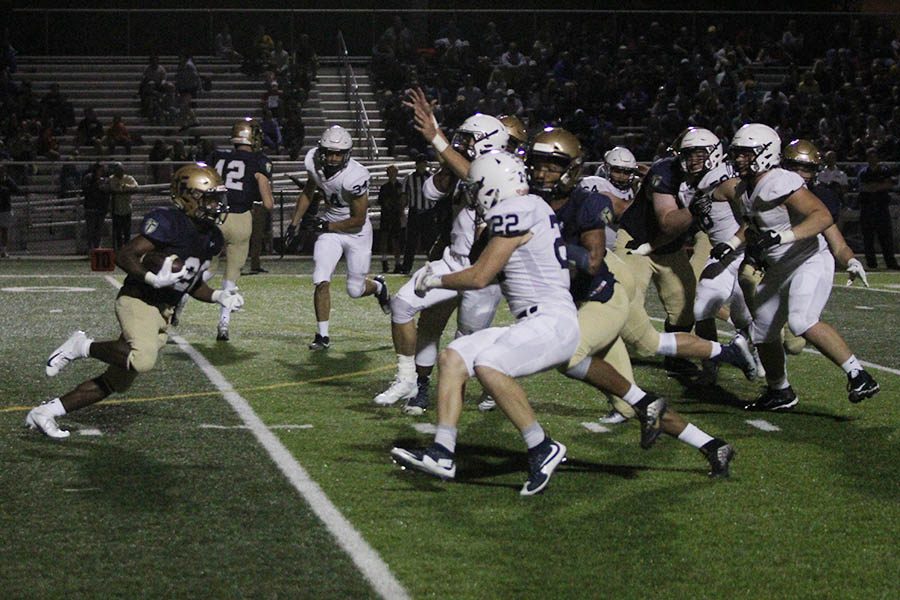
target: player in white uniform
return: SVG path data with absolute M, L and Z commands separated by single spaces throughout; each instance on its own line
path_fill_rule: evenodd
M 484 251 L 472 267 L 452 274 L 437 275 L 427 269 L 416 277 L 416 287 L 420 294 L 432 288 L 477 289 L 487 285 L 502 273 L 501 289 L 517 322 L 509 327 L 491 327 L 454 340 L 441 354 L 438 390 L 438 425 L 434 443 L 423 450 L 392 449 L 391 456 L 403 466 L 415 468 L 444 479 L 453 479 L 456 470 L 454 458 L 458 422 L 462 407 L 464 385 L 471 376 L 476 376 L 521 433 L 529 450 L 529 477 L 520 493 L 531 496 L 544 489 L 557 466 L 565 459 L 566 446 L 547 437 L 536 419 L 523 389 L 514 379 L 551 368 L 568 360 L 578 344 L 579 334 L 576 309 L 569 292 L 569 275 L 565 250 L 553 210 L 538 196 L 530 195 L 525 166 L 516 156 L 503 151 L 484 154 L 472 163 L 467 180 L 471 192 L 484 212 L 490 239 Z
M 309 178 L 298 199 L 296 207 L 286 234 L 286 242 L 289 246 L 297 233 L 297 228 L 310 205 L 313 196 L 318 189 L 324 195 L 325 214 L 308 221 L 310 229 L 320 233 L 314 247 L 314 263 L 313 282 L 315 286 L 314 303 L 317 322 L 317 332 L 309 348 L 313 350 L 327 349 L 330 345 L 329 322 L 331 308 L 330 281 L 341 255 L 346 255 L 348 273 L 346 287 L 348 295 L 353 298 L 375 295 L 383 311 L 388 314 L 390 298 L 384 277 L 367 278 L 371 260 L 373 235 L 371 222 L 368 217 L 368 196 L 369 174 L 368 169 L 351 158 L 352 138 L 344 128 L 334 125 L 325 130 L 316 147 L 307 152 L 304 163 Z
M 606 195 L 612 201 L 613 207 L 614 221 L 606 225 L 605 231 L 606 245 L 607 250 L 612 251 L 615 247 L 618 228 L 618 219 L 630 205 L 634 198 L 635 187 L 639 182 L 639 170 L 637 162 L 630 150 L 621 146 L 616 146 L 604 154 L 604 161 L 597 169 L 595 175 L 581 178 L 577 185 L 589 191 L 597 192 Z
M 765 275 L 755 291 L 754 317 L 751 333 L 766 370 L 767 388 L 761 396 L 746 406 L 746 410 L 785 410 L 797 405 L 798 399 L 788 382 L 780 333 L 785 321 L 795 335 L 801 335 L 827 357 L 844 370 L 848 378 L 848 399 L 855 403 L 878 393 L 879 386 L 851 352 L 843 338 L 828 324 L 819 319 L 831 290 L 834 271 L 834 263 L 822 234 L 833 223 L 830 214 L 822 202 L 804 186 L 804 180 L 795 173 L 777 167 L 781 159 L 781 141 L 777 133 L 766 125 L 754 123 L 742 126 L 733 137 L 729 154 L 741 181 L 736 190 L 747 221 L 733 238 L 714 247 L 712 255 L 719 260 L 726 260 L 746 240 L 748 257 L 764 265 Z

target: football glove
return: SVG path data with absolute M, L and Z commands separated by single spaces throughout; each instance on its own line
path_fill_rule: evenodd
M 301 228 L 308 231 L 319 233 L 324 233 L 329 231 L 329 222 L 320 217 L 315 217 L 315 218 L 301 223 Z
M 292 248 L 297 240 L 297 226 L 292 224 L 285 229 L 284 235 L 284 249 Z
M 652 253 L 653 249 L 652 245 L 649 243 L 643 243 L 634 248 L 628 250 L 627 253 L 628 254 L 640 256 L 646 256 Z
M 698 194 L 692 201 L 689 206 L 689 211 L 695 218 L 702 219 L 702 218 L 710 215 L 712 204 L 712 198 L 707 194 Z
M 430 263 L 429 263 L 415 275 L 415 294 L 419 297 L 424 297 L 429 289 L 441 286 L 441 277 L 434 274 Z
M 212 300 L 231 312 L 240 311 L 244 304 L 243 296 L 239 293 L 237 288 L 229 290 L 215 290 L 212 295 Z
M 861 262 L 855 258 L 851 258 L 848 262 L 847 271 L 849 275 L 846 285 L 851 286 L 855 279 L 859 278 L 867 289 L 869 286 L 866 273 Z
M 736 249 L 726 242 L 720 242 L 713 247 L 710 252 L 710 257 L 717 261 L 721 261 L 734 253 Z
M 772 248 L 778 245 L 792 241 L 794 236 L 792 231 L 778 232 L 771 230 L 761 231 L 755 238 L 752 243 L 753 246 L 762 251 Z
M 183 270 L 173 272 L 172 267 L 174 260 L 178 257 L 175 255 L 170 255 L 164 261 L 157 273 L 146 272 L 144 279 L 146 283 L 157 289 L 172 286 L 187 279 L 184 279 L 190 276 Z

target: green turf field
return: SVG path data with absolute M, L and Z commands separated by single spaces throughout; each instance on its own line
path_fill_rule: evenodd
M 607 407 L 589 388 L 550 372 L 523 381 L 547 433 L 568 445 L 569 457 L 543 495 L 525 499 L 517 494 L 527 473 L 523 441 L 499 412 L 481 414 L 475 408 L 480 388 L 473 382 L 460 428 L 456 482 L 448 483 L 399 469 L 387 456 L 393 444 L 428 444 L 432 436 L 412 427 L 433 422 L 433 410 L 418 419 L 370 402 L 394 377 L 389 321 L 372 298 L 349 300 L 338 276 L 333 287 L 332 348 L 323 354 L 306 350 L 314 330 L 310 261 L 269 262 L 271 274 L 242 278 L 247 310 L 233 318 L 231 343 L 215 343 L 216 307 L 192 302 L 175 332 L 211 363 L 238 394 L 222 395 L 185 352 L 170 343 L 153 373 L 140 377 L 130 392 L 60 420 L 74 435 L 59 444 L 21 427 L 28 408 L 102 372 L 102 364 L 80 360 L 51 380 L 44 376 L 45 357 L 77 327 L 99 339 L 117 334 L 112 283 L 80 261 L 0 261 L 0 448 L 4 465 L 0 472 L 0 588 L 4 597 L 351 598 L 403 595 L 442 598 L 893 598 L 900 597 L 898 543 L 900 531 L 900 335 L 900 274 L 871 273 L 872 290 L 835 288 L 824 318 L 838 327 L 861 359 L 888 369 L 871 369 L 883 392 L 858 406 L 847 403 L 842 371 L 813 352 L 790 358 L 789 373 L 801 403 L 790 414 L 746 413 L 733 405 L 756 394 L 760 385 L 723 366 L 719 389 L 692 391 L 665 377 L 655 360 L 642 361 L 635 371 L 642 386 L 665 394 L 690 421 L 733 444 L 738 452 L 729 481 L 709 481 L 702 455 L 669 437 L 647 452 L 639 449 L 637 424 L 611 426 L 609 433 L 593 433 L 582 425 L 596 420 Z M 273 433 L 311 478 L 289 481 L 260 440 Z M 333 534 L 334 524 L 293 486 L 306 491 L 320 489 L 349 529 Z M 234 397 L 242 398 L 269 429 L 252 430 L 233 408 Z M 780 430 L 767 432 L 746 423 L 761 418 Z M 361 536 L 358 544 L 346 542 L 346 532 Z M 407 279 L 390 276 L 394 289 Z

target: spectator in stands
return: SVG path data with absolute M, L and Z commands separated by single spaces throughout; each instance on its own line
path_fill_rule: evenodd
M 859 187 L 860 226 L 863 237 L 867 265 L 870 270 L 878 267 L 875 249 L 875 237 L 877 236 L 887 268 L 900 271 L 900 267 L 894 255 L 893 223 L 890 213 L 890 193 L 895 183 L 888 167 L 881 164 L 877 148 L 868 148 L 866 153 L 867 165 L 862 168 L 858 174 Z
M 176 139 L 173 143 L 170 155 L 171 159 L 175 166 L 177 168 L 188 162 L 192 162 L 193 158 L 187 148 L 186 145 L 182 139 Z
M 301 154 L 304 144 L 305 130 L 305 126 L 302 119 L 302 115 L 300 110 L 289 111 L 282 132 L 283 138 L 283 142 L 292 161 L 296 161 Z
M 290 66 L 290 55 L 284 48 L 283 41 L 279 40 L 275 42 L 270 63 L 274 74 L 279 78 L 286 76 Z
M 51 124 L 47 124 L 42 127 L 38 138 L 37 147 L 37 154 L 46 158 L 51 161 L 55 161 L 60 159 L 59 143 L 54 134 L 54 130 Z
M 132 214 L 132 197 L 138 188 L 138 182 L 130 175 L 125 173 L 122 163 L 114 162 L 111 166 L 111 175 L 108 180 L 109 191 L 111 195 L 113 246 L 116 251 L 130 241 Z
M 420 249 L 427 252 L 434 240 L 434 227 L 435 211 L 423 192 L 424 183 L 430 176 L 427 158 L 424 154 L 417 156 L 415 164 L 415 170 L 406 177 L 402 184 L 402 197 L 401 204 L 408 207 L 407 230 L 403 263 L 400 272 L 408 275 L 412 269 L 415 255 Z
M 0 164 L 0 258 L 8 258 L 7 248 L 9 241 L 8 231 L 12 224 L 12 216 L 13 218 L 11 195 L 23 195 L 17 184 L 8 174 L 4 165 Z
M 105 140 L 109 155 L 114 154 L 117 147 L 121 146 L 124 148 L 127 155 L 131 155 L 132 143 L 132 138 L 125 124 L 121 115 L 114 115 L 112 124 L 107 130 Z
M 263 145 L 267 148 L 271 149 L 273 154 L 280 154 L 282 142 L 283 142 L 281 127 L 278 121 L 271 110 L 265 109 L 263 112 L 263 118 L 260 125 L 263 135 Z
M 53 133 L 61 135 L 65 133 L 66 128 L 71 127 L 75 125 L 75 119 L 74 108 L 65 95 L 61 93 L 59 83 L 52 83 L 49 92 L 40 100 L 43 108 L 42 117 L 42 122 L 52 127 Z
M 148 158 L 151 163 L 150 168 L 152 182 L 156 184 L 167 183 L 171 181 L 172 172 L 171 157 L 171 148 L 161 139 L 157 139 L 150 151 Z
M 214 41 L 214 48 L 216 56 L 233 63 L 240 63 L 243 57 L 239 53 L 234 50 L 231 34 L 228 24 L 223 24 L 222 29 L 216 35 Z
M 200 90 L 202 82 L 197 68 L 190 54 L 182 54 L 179 58 L 179 65 L 175 79 L 175 86 L 179 99 L 179 117 L 182 125 L 180 131 L 199 125 L 199 123 L 193 110 L 193 103 Z
M 483 98 L 483 93 L 481 89 L 474 84 L 474 77 L 470 74 L 465 75 L 465 84 L 457 90 L 457 97 L 462 96 L 465 100 L 466 111 L 470 114 L 474 113 L 476 105 Z
M 81 186 L 82 175 L 78 172 L 75 164 L 68 162 L 63 164 L 60 170 L 58 192 L 60 198 L 71 198 L 77 196 Z
M 78 124 L 75 137 L 75 153 L 78 154 L 81 147 L 86 146 L 93 148 L 94 154 L 98 156 L 102 154 L 102 144 L 104 136 L 103 126 L 96 116 L 93 108 L 88 107 L 84 109 L 84 117 Z
M 253 42 L 256 58 L 260 67 L 265 67 L 269 65 L 271 61 L 271 57 L 274 50 L 274 43 L 273 38 L 266 33 L 264 25 L 260 24 L 257 27 Z
M 516 85 L 523 78 L 528 65 L 528 57 L 519 51 L 518 46 L 516 42 L 510 42 L 507 51 L 501 55 L 499 63 L 507 82 L 512 85 Z
M 262 107 L 264 110 L 268 110 L 277 118 L 282 118 L 282 105 L 283 91 L 281 90 L 277 81 L 273 80 L 269 82 L 269 83 L 265 93 L 262 96 Z
M 105 166 L 99 162 L 95 162 L 84 176 L 82 180 L 82 189 L 85 224 L 85 233 L 89 250 L 101 247 L 102 238 L 104 225 L 107 213 L 110 207 L 110 198 L 107 174 Z
M 836 163 L 837 155 L 835 151 L 827 151 L 824 156 L 824 160 L 825 164 L 819 173 L 817 179 L 819 183 L 828 187 L 836 194 L 840 200 L 842 205 L 844 204 L 844 196 L 848 188 L 848 178 L 846 173 L 838 167 Z
M 309 35 L 304 33 L 298 37 L 297 47 L 294 53 L 294 66 L 295 70 L 305 73 L 309 81 L 314 81 L 317 79 L 318 63 L 318 57 L 310 41 Z
M 392 252 L 394 257 L 394 273 L 402 272 L 401 253 L 403 246 L 403 236 L 404 198 L 401 185 L 397 179 L 398 169 L 395 165 L 389 165 L 386 169 L 388 180 L 379 188 L 378 201 L 381 209 L 380 216 L 380 237 L 382 272 L 388 272 L 388 252 Z

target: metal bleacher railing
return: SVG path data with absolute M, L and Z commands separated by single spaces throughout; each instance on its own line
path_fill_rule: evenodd
M 338 55 L 341 61 L 341 68 L 345 84 L 345 91 L 349 107 L 355 111 L 355 127 L 356 139 L 366 139 L 366 158 L 370 160 L 378 158 L 379 150 L 371 130 L 371 125 L 367 111 L 359 92 L 359 84 L 349 58 L 349 52 L 342 32 L 338 31 L 337 37 L 338 41 Z

